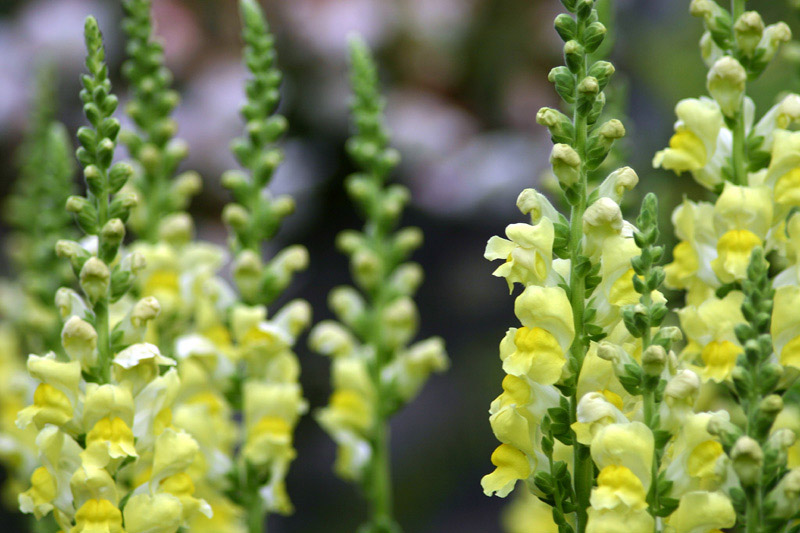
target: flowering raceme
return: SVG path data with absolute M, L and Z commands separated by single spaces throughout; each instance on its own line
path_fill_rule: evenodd
M 612 120 L 599 127 L 594 125 L 604 101 L 597 96 L 613 67 L 601 61 L 591 64 L 585 55 L 596 47 L 604 32 L 590 1 L 562 2 L 571 14 L 558 15 L 554 26 L 564 41 L 565 67 L 554 68 L 549 75 L 563 101 L 573 106 L 573 118 L 545 107 L 536 118 L 550 130 L 554 145 L 550 161 L 570 210 L 569 219 L 559 214 L 539 192 L 524 191 L 517 203 L 523 213 L 532 212 L 532 224 L 511 224 L 506 231 L 509 240 L 493 236 L 486 248 L 487 259 L 506 261 L 494 274 L 524 287 L 514 310 L 523 327 L 511 329 L 499 346 L 504 371 L 503 394 L 492 403 L 489 423 L 501 444 L 491 457 L 496 469 L 482 480 L 485 493 L 506 496 L 521 479 L 539 500 L 526 516 L 516 502 L 513 516 L 526 521 L 543 503 L 552 507 L 552 518 L 537 512 L 537 528 L 584 532 L 641 531 L 708 532 L 743 524 L 747 531 L 781 531 L 789 514 L 795 517 L 800 500 L 785 488 L 794 485 L 790 459 L 796 438 L 790 408 L 784 409 L 784 395 L 796 376 L 798 336 L 795 287 L 797 283 L 795 169 L 800 163 L 800 139 L 790 128 L 800 117 L 800 96 L 788 95 L 756 122 L 754 105 L 746 95 L 746 81 L 759 76 L 789 33 L 785 23 L 765 27 L 757 12 L 744 12 L 743 2 L 734 1 L 732 14 L 710 0 L 693 0 L 691 13 L 703 17 L 707 31 L 700 45 L 710 69 L 706 85 L 711 96 L 679 101 L 675 131 L 667 148 L 655 154 L 653 165 L 680 173 L 689 171 L 697 182 L 715 193 L 715 202 L 684 200 L 672 218 L 679 239 L 670 264 L 661 269 L 655 198 L 647 196 L 635 226 L 624 221 L 618 204 L 623 193 L 637 183 L 631 169 L 618 170 L 593 189 L 587 187 L 587 173 L 599 164 L 622 128 Z M 686 290 L 686 306 L 678 311 L 681 328 L 660 326 L 668 311 L 658 287 L 664 280 L 670 288 Z M 670 350 L 673 341 L 687 340 L 679 355 Z

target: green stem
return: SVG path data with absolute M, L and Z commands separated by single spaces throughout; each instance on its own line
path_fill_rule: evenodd
M 733 173 L 733 183 L 737 185 L 747 185 L 747 157 L 745 143 L 744 98 L 734 118 L 735 122 L 733 129 L 732 153 Z M 745 7 L 745 0 L 732 0 L 731 5 L 733 23 L 744 13 Z M 736 38 L 732 33 L 732 39 Z
M 249 498 L 249 504 L 247 510 L 247 515 L 248 533 L 267 533 L 265 515 L 263 505 L 260 498 L 256 492 L 255 497 Z
M 583 216 L 587 206 L 587 185 L 588 173 L 585 162 L 587 157 L 586 151 L 588 127 L 586 114 L 576 105 L 573 118 L 575 129 L 575 140 L 574 147 L 581 159 L 580 182 L 577 186 L 578 192 L 578 201 L 571 207 L 570 220 L 570 245 L 571 249 L 570 288 L 571 304 L 574 322 L 575 337 L 570 349 L 570 357 L 576 362 L 576 383 L 580 373 L 585 355 L 584 315 L 585 305 L 585 279 L 577 274 L 576 269 L 582 252 L 583 224 Z M 588 447 L 579 443 L 573 432 L 573 451 L 574 467 L 573 486 L 576 498 L 576 524 L 578 533 L 585 533 L 588 519 L 587 511 L 590 506 L 590 495 L 594 477 L 593 466 Z M 570 423 L 577 422 L 577 390 L 570 396 Z M 586 24 L 586 20 L 578 16 L 577 38 L 580 43 Z M 578 84 L 586 75 L 586 64 L 588 57 L 584 54 L 582 71 L 578 77 Z M 579 96 L 576 89 L 576 101 Z
M 380 532 L 388 531 L 387 526 L 393 523 L 391 474 L 390 461 L 389 431 L 387 421 L 380 416 L 375 426 L 372 442 L 372 448 L 373 454 L 371 463 L 368 495 L 370 503 L 370 519 L 371 531 Z
M 110 338 L 109 305 L 110 305 L 109 288 L 106 292 L 97 302 L 94 307 L 96 323 L 99 375 L 102 383 L 108 383 L 110 379 L 110 371 L 112 356 Z M 104 189 L 100 195 L 96 197 L 98 229 L 98 251 L 103 250 L 105 246 L 103 234 L 103 230 L 109 219 L 108 170 L 102 169 Z

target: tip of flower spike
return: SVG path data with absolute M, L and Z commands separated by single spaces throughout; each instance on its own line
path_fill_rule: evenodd
M 240 10 L 242 18 L 246 26 L 255 27 L 261 27 L 265 28 L 265 22 L 262 9 L 261 8 L 256 0 L 240 0 Z

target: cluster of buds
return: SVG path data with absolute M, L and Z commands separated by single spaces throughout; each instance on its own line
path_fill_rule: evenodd
M 356 134 L 348 141 L 347 150 L 361 171 L 347 178 L 346 189 L 366 220 L 364 231 L 344 231 L 338 236 L 337 246 L 349 256 L 352 275 L 361 293 L 353 287 L 339 287 L 330 292 L 329 303 L 339 321 L 323 321 L 312 330 L 309 341 L 311 348 L 332 358 L 333 391 L 328 405 L 317 413 L 317 420 L 339 445 L 335 470 L 342 477 L 359 484 L 370 502 L 370 519 L 364 531 L 377 532 L 399 531 L 393 520 L 389 460 L 388 420 L 395 412 L 414 398 L 432 373 L 444 371 L 449 365 L 442 339 L 433 338 L 409 345 L 418 330 L 418 310 L 412 298 L 423 278 L 421 266 L 407 260 L 422 243 L 422 232 L 417 228 L 409 227 L 395 231 L 410 195 L 404 186 L 385 184 L 390 172 L 399 162 L 399 153 L 388 145 L 388 135 L 383 124 L 383 100 L 380 94 L 376 67 L 368 47 L 359 39 L 352 39 L 350 47 L 352 89 L 354 94 L 352 113 Z
M 88 74 L 82 78 L 84 111 L 92 127 L 80 128 L 78 158 L 83 166 L 88 196 L 68 198 L 67 207 L 88 237 L 82 242 L 60 241 L 55 250 L 69 261 L 78 279 L 82 294 L 68 288 L 60 289 L 55 300 L 63 322 L 59 349 L 42 356 L 30 355 L 27 362 L 28 373 L 38 383 L 31 405 L 19 411 L 16 422 L 21 431 L 29 427 L 36 432 L 35 445 L 40 466 L 31 474 L 31 488 L 18 496 L 21 510 L 40 518 L 51 513 L 62 530 L 76 532 L 110 530 L 130 532 L 175 532 L 199 513 L 212 514 L 208 503 L 194 496 L 194 484 L 189 472 L 200 450 L 194 438 L 173 425 L 171 408 L 181 385 L 176 370 L 164 370 L 177 362 L 162 355 L 158 347 L 145 341 L 149 322 L 159 314 L 160 306 L 153 297 L 135 301 L 129 293 L 144 262 L 140 255 L 122 250 L 126 222 L 136 196 L 120 192 L 133 170 L 125 163 L 112 164 L 120 123 L 112 116 L 117 104 L 108 79 L 101 34 L 94 18 L 88 17 L 85 28 Z
M 788 94 L 756 121 L 756 108 L 746 94 L 746 81 L 756 79 L 791 35 L 785 22 L 766 26 L 757 11 L 744 12 L 744 2 L 734 2 L 732 13 L 711 0 L 693 0 L 690 12 L 704 19 L 705 32 L 699 46 L 709 69 L 707 88 L 711 97 L 681 100 L 676 107 L 678 119 L 669 147 L 655 154 L 654 165 L 679 173 L 689 171 L 697 182 L 714 192 L 713 202 L 684 200 L 672 216 L 679 242 L 673 251 L 673 261 L 665 268 L 667 287 L 686 290 L 686 306 L 677 312 L 688 343 L 678 356 L 684 383 L 673 390 L 694 390 L 684 403 L 670 397 L 671 382 L 667 387 L 662 420 L 683 425 L 670 447 L 682 450 L 680 462 L 673 451 L 664 472 L 672 484 L 670 497 L 677 498 L 685 489 L 702 493 L 707 507 L 702 518 L 696 511 L 681 518 L 669 517 L 669 524 L 693 522 L 719 528 L 742 524 L 749 532 L 762 523 L 765 531 L 778 531 L 796 514 L 800 501 L 794 491 L 798 424 L 790 390 L 800 367 L 800 322 L 796 317 L 798 287 L 796 239 L 799 231 L 797 177 L 800 166 L 800 137 L 791 129 L 800 119 L 800 95 Z M 676 409 L 691 412 L 688 416 L 668 414 Z
M 129 183 L 129 189 L 137 193 L 141 200 L 131 217 L 129 225 L 140 238 L 149 242 L 155 242 L 164 230 L 160 225 L 169 223 L 168 215 L 186 210 L 191 197 L 198 193 L 202 184 L 201 178 L 196 172 L 187 171 L 174 176 L 178 167 L 188 154 L 188 145 L 176 137 L 178 123 L 170 116 L 180 101 L 178 93 L 170 88 L 173 76 L 164 63 L 163 46 L 152 37 L 151 0 L 124 0 L 123 5 L 126 16 L 122 24 L 127 37 L 126 47 L 127 59 L 123 66 L 123 74 L 133 89 L 132 98 L 125 109 L 138 131 L 122 131 L 121 139 L 136 164 L 136 171 Z

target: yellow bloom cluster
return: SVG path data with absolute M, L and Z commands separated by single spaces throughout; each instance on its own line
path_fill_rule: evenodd
M 76 533 L 106 526 L 109 531 L 122 531 L 123 514 L 118 507 L 125 496 L 125 532 L 174 532 L 198 513 L 211 514 L 210 505 L 194 496 L 194 481 L 188 472 L 198 456 L 199 447 L 194 438 L 174 425 L 172 407 L 181 386 L 177 371 L 173 369 L 162 372 L 163 367 L 175 367 L 176 361 L 162 355 L 156 346 L 143 341 L 148 323 L 159 309 L 154 299 L 137 302 L 117 323 L 132 343 L 114 355 L 110 380 L 103 384 L 87 382 L 81 373 L 96 362 L 98 334 L 83 313 L 88 307 L 75 305 L 66 316 L 62 337 L 66 359 L 51 352 L 43 356 L 30 355 L 27 362 L 28 373 L 38 382 L 32 404 L 18 412 L 16 424 L 20 429 L 33 428 L 40 466 L 31 475 L 31 488 L 18 496 L 21 510 L 39 518 L 51 512 L 62 529 Z M 125 331 L 129 322 L 140 322 L 140 332 Z M 82 298 L 73 292 L 70 298 L 80 304 Z

